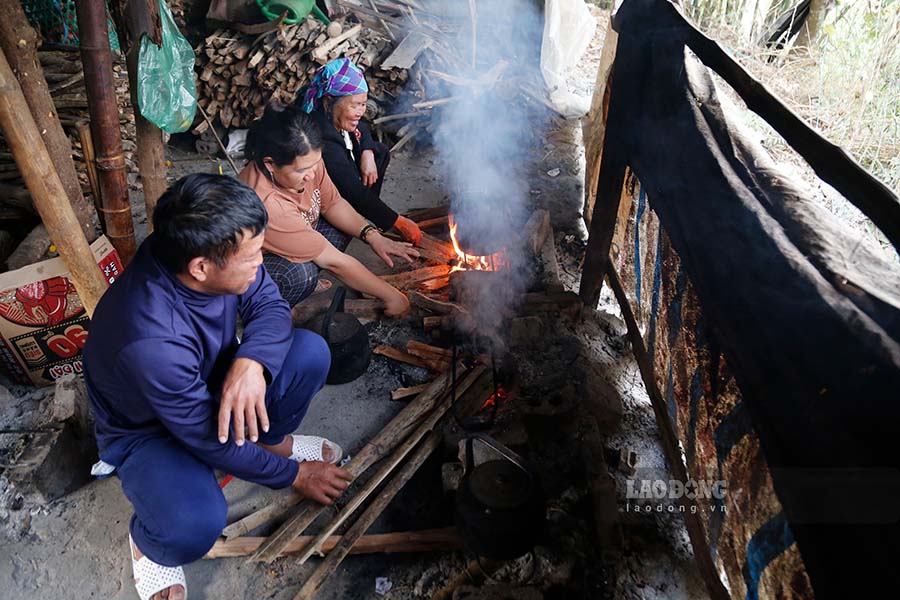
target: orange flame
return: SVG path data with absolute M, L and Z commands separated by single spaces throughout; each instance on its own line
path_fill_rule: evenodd
M 448 221 L 451 241 L 454 250 L 457 256 L 457 262 L 451 270 L 451 273 L 463 270 L 472 270 L 491 271 L 498 270 L 502 268 L 508 268 L 505 250 L 502 250 L 492 255 L 482 256 L 469 255 L 461 249 L 456 234 L 458 226 L 451 214 Z
M 507 399 L 509 394 L 501 385 L 498 389 L 496 394 L 492 394 L 482 405 L 479 410 L 479 412 L 492 407 L 496 403 L 501 403 Z

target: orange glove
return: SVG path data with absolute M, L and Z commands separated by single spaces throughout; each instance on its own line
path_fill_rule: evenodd
M 394 226 L 404 239 L 416 245 L 421 241 L 422 236 L 422 232 L 416 223 L 403 216 L 398 216 Z

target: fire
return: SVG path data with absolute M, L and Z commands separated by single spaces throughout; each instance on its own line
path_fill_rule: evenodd
M 453 248 L 457 256 L 457 262 L 450 271 L 453 272 L 464 270 L 472 270 L 491 271 L 498 270 L 502 268 L 508 268 L 506 256 L 504 251 L 500 251 L 492 255 L 482 256 L 478 256 L 470 255 L 461 249 L 456 234 L 458 225 L 454 220 L 452 214 L 449 217 L 449 226 L 450 236 Z
M 501 404 L 507 399 L 509 394 L 502 386 L 498 388 L 496 393 L 491 395 L 482 405 L 479 410 L 479 412 L 490 408 L 499 402 Z

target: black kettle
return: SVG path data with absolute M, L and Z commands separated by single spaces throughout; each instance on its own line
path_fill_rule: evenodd
M 546 515 L 544 495 L 535 471 L 518 455 L 486 435 L 476 434 L 465 439 L 465 474 L 456 492 L 455 520 L 457 528 L 468 550 L 482 556 L 498 560 L 512 559 L 523 555 L 532 549 L 542 533 Z M 473 445 L 475 441 L 485 444 L 500 454 L 503 458 L 486 461 L 474 467 Z
M 363 326 L 355 316 L 343 312 L 347 288 L 340 286 L 336 290 L 329 309 L 322 315 L 318 315 L 308 320 L 303 327 L 321 335 L 328 344 L 331 352 L 331 363 L 326 383 L 331 384 L 340 384 L 352 381 L 365 373 L 371 360 L 371 351 L 368 334 Z

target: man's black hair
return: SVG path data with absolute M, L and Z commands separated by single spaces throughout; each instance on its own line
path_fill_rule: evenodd
M 178 179 L 160 198 L 153 214 L 154 238 L 154 254 L 161 263 L 173 273 L 183 273 L 191 259 L 199 257 L 210 259 L 219 267 L 223 267 L 231 255 L 237 251 L 244 230 L 249 230 L 254 237 L 264 231 L 267 223 L 267 213 L 256 192 L 241 181 L 224 175 L 202 174 L 192 174 Z
M 245 154 L 255 162 L 258 168 L 265 174 L 264 157 L 270 157 L 276 166 L 283 166 L 291 163 L 299 156 L 303 156 L 313 151 L 322 150 L 322 133 L 314 120 L 299 107 L 292 105 L 284 106 L 273 102 L 266 108 L 262 117 L 250 125 L 245 146 Z

